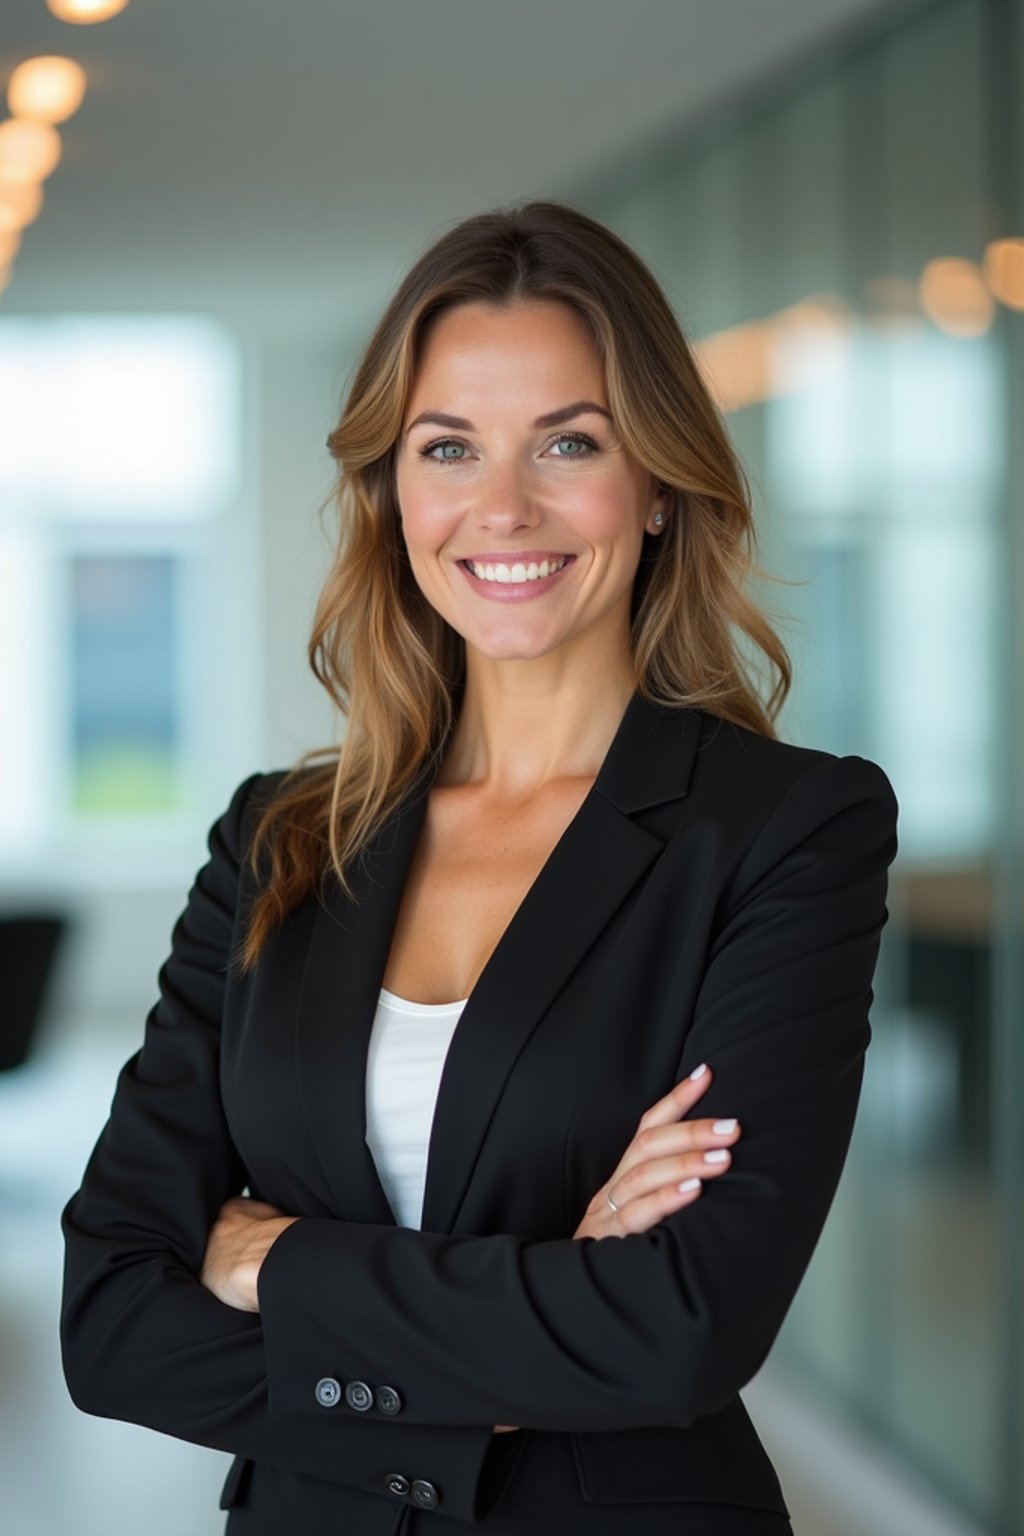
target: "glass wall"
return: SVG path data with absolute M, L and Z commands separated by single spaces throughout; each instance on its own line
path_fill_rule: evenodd
M 850 1161 L 821 1243 L 776 1350 L 859 1416 L 989 1531 L 1024 1536 L 1024 1329 L 1020 1215 L 1024 1201 L 1024 1032 L 1022 730 L 1024 560 L 1020 528 L 1024 486 L 1024 293 L 996 282 L 994 242 L 1024 235 L 1024 143 L 1017 96 L 1024 77 L 1024 3 L 947 0 L 870 34 L 802 76 L 775 82 L 760 102 L 707 122 L 661 154 L 645 180 L 588 189 L 585 204 L 633 243 L 663 281 L 723 408 L 755 493 L 763 564 L 793 585 L 764 584 L 760 597 L 778 618 L 795 663 L 796 683 L 778 726 L 785 739 L 878 760 L 901 800 L 900 839 L 873 1005 L 874 1034 Z

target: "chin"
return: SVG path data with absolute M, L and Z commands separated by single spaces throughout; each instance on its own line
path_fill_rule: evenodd
M 540 659 L 555 650 L 564 642 L 560 640 L 554 640 L 547 643 L 539 643 L 535 645 L 488 643 L 464 635 L 467 650 L 473 650 L 481 657 L 494 661 L 526 661 Z

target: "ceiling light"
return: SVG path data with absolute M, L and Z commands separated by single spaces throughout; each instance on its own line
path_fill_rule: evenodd
M 994 308 L 992 297 L 977 264 L 965 258 L 935 258 L 926 263 L 921 275 L 919 289 L 922 308 L 935 325 L 949 335 L 966 338 L 980 335 L 987 331 L 993 318 Z
M 1000 302 L 1009 307 L 1020 310 L 1024 309 L 1024 238 L 1005 238 L 991 242 L 986 248 L 983 259 L 985 278 L 991 292 Z
M 87 24 L 105 21 L 123 11 L 128 4 L 128 0 L 47 0 L 47 5 L 52 14 L 64 21 L 77 24 Z
M 86 88 L 86 72 L 75 60 L 56 55 L 42 55 L 26 60 L 15 68 L 8 83 L 7 96 L 9 110 L 15 116 L 35 119 L 52 124 L 66 120 L 80 107 Z
M 39 183 L 27 184 L 8 184 L 0 183 L 0 234 L 21 229 L 35 220 L 41 210 L 43 199 L 42 187 Z
M 0 230 L 0 266 L 5 265 L 11 261 L 16 254 L 21 244 L 21 236 L 18 230 L 12 229 L 10 230 Z
M 62 149 L 60 134 L 52 125 L 35 120 L 14 117 L 0 124 L 0 184 L 21 184 L 34 183 L 45 179 L 60 161 Z

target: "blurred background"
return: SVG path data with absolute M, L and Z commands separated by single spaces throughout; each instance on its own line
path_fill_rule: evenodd
M 791 584 L 762 588 L 795 659 L 796 683 L 778 726 L 785 739 L 882 763 L 901 801 L 900 840 L 876 985 L 864 1097 L 847 1168 L 821 1244 L 770 1360 L 743 1395 L 780 1472 L 799 1536 L 1023 1536 L 1024 1517 L 1024 519 L 1024 0 L 287 0 L 6 0 L 0 43 L 0 916 L 0 1528 L 22 1536 L 154 1536 L 213 1536 L 226 1457 L 76 1411 L 65 1396 L 57 1351 L 59 1217 L 106 1115 L 118 1066 L 138 1046 L 173 923 L 205 851 L 205 833 L 242 777 L 337 739 L 338 726 L 305 663 L 306 637 L 331 546 L 319 515 L 333 471 L 325 446 L 357 351 L 408 263 L 455 219 L 522 195 L 562 197 L 609 223 L 653 266 L 694 345 L 753 484 L 764 565 Z

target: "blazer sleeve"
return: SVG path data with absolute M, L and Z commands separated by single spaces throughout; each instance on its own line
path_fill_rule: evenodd
M 897 802 L 885 773 L 866 758 L 828 756 L 805 771 L 771 812 L 728 884 L 694 1009 L 681 1021 L 678 1079 L 705 1059 L 716 1075 L 694 1114 L 738 1116 L 744 1129 L 726 1177 L 707 1182 L 700 1198 L 647 1231 L 618 1239 L 532 1240 L 515 1234 L 459 1235 L 313 1218 L 296 1221 L 275 1240 L 257 1279 L 273 1419 L 317 1423 L 316 1382 L 321 1376 L 393 1381 L 403 1395 L 405 1419 L 424 1424 L 506 1423 L 550 1431 L 608 1431 L 659 1425 L 684 1426 L 726 1404 L 756 1373 L 774 1341 L 816 1246 L 845 1162 L 861 1086 L 874 972 L 886 911 L 887 870 L 896 853 Z
M 269 1413 L 266 1357 L 260 1317 L 223 1304 L 198 1279 L 212 1221 L 224 1200 L 243 1191 L 248 1177 L 226 1125 L 219 1089 L 219 1042 L 229 950 L 235 938 L 243 817 L 249 796 L 263 776 L 256 773 L 240 784 L 208 835 L 209 860 L 199 872 L 172 933 L 171 950 L 159 973 L 159 999 L 147 1018 L 142 1048 L 121 1069 L 108 1121 L 88 1162 L 82 1184 L 61 1213 L 65 1255 L 60 1334 L 63 1368 L 72 1400 L 87 1413 L 134 1422 L 178 1438 L 386 1496 L 385 1478 L 397 1465 L 443 1488 L 445 1513 L 473 1524 L 483 1517 L 501 1489 L 505 1467 L 520 1436 L 493 1434 L 493 1421 L 470 1426 L 399 1422 L 346 1411 L 311 1421 Z

